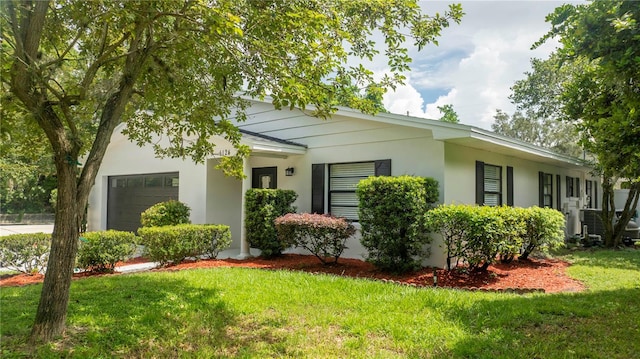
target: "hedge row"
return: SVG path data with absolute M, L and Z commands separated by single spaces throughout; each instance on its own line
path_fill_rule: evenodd
M 112 272 L 115 268 L 117 262 L 126 260 L 135 252 L 136 246 L 136 237 L 134 233 L 124 231 L 108 230 L 106 231 L 86 232 L 80 239 L 77 256 L 77 263 L 78 267 L 93 271 L 106 272 Z
M 425 222 L 432 232 L 440 233 L 443 238 L 447 260 L 447 270 L 455 267 L 461 262 L 469 266 L 470 270 L 484 270 L 499 257 L 502 261 L 509 262 L 519 254 L 521 259 L 525 259 L 535 250 L 546 251 L 563 245 L 565 220 L 563 214 L 553 209 L 535 207 L 525 208 L 476 206 L 466 205 L 442 205 L 426 213 Z
M 145 245 L 145 255 L 151 260 L 165 264 L 169 262 L 178 263 L 188 257 L 204 255 L 212 258 L 216 257 L 220 250 L 228 248 L 231 242 L 230 227 L 222 225 L 194 225 L 184 224 L 176 226 L 148 227 L 139 229 L 140 238 L 136 237 L 133 233 L 114 230 L 84 233 L 80 238 L 77 256 L 77 267 L 93 271 L 112 272 L 117 262 L 126 260 L 135 252 L 137 242 Z M 34 234 L 19 234 L 0 237 L 0 262 L 2 266 L 21 272 L 30 274 L 44 273 L 50 252 L 51 234 L 36 233 Z
M 0 237 L 0 260 L 1 266 L 25 273 L 32 274 L 43 273 L 48 261 L 51 241 L 51 234 L 39 233 L 34 233 L 30 234 L 16 234 Z
M 171 262 L 175 264 L 180 262 L 189 257 L 204 255 L 210 258 L 215 258 L 221 250 L 228 248 L 231 243 L 231 234 L 229 226 L 223 225 L 205 225 L 181 224 L 174 226 L 148 227 L 139 228 L 138 233 L 140 240 L 140 244 L 145 245 L 144 254 L 149 260 L 160 262 L 161 265 Z

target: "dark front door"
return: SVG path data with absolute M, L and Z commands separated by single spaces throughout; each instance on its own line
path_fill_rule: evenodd
M 264 167 L 260 168 L 252 168 L 252 188 L 275 189 L 277 188 L 277 167 Z

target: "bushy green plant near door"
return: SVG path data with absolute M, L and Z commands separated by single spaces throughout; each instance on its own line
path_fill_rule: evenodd
M 246 192 L 245 227 L 246 227 L 247 239 L 251 247 L 260 249 L 263 257 L 269 258 L 280 255 L 289 245 L 279 241 L 274 222 L 275 219 L 288 213 L 292 213 L 296 210 L 292 203 L 298 198 L 297 192 L 291 190 L 275 189 L 250 189 Z

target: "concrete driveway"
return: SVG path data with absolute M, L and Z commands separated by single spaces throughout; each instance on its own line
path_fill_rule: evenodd
M 12 224 L 10 225 L 0 225 L 0 236 L 4 236 L 13 234 L 30 233 L 36 233 L 40 232 L 47 233 L 52 233 L 53 229 L 53 224 L 41 225 L 31 225 L 27 224 L 21 225 Z

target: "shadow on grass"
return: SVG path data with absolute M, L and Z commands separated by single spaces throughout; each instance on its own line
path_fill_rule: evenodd
M 493 296 L 485 300 L 479 300 L 466 310 L 457 309 L 448 311 L 447 316 L 463 327 L 468 334 L 464 339 L 457 342 L 445 353 L 435 358 L 590 358 L 625 359 L 640 356 L 640 287 L 633 289 L 624 289 L 609 291 L 574 293 L 547 295 L 510 296 L 502 299 Z
M 11 293 L 3 292 L 2 300 L 1 357 L 176 357 L 180 356 L 221 357 L 235 357 L 239 355 L 259 357 L 264 342 L 273 347 L 280 339 L 269 330 L 272 323 L 251 322 L 236 313 L 225 301 L 216 285 L 205 280 L 181 280 L 180 273 L 154 273 L 83 279 L 72 284 L 66 332 L 62 338 L 49 345 L 30 348 L 25 344 L 34 318 L 41 286 L 37 285 L 26 288 L 7 288 Z

